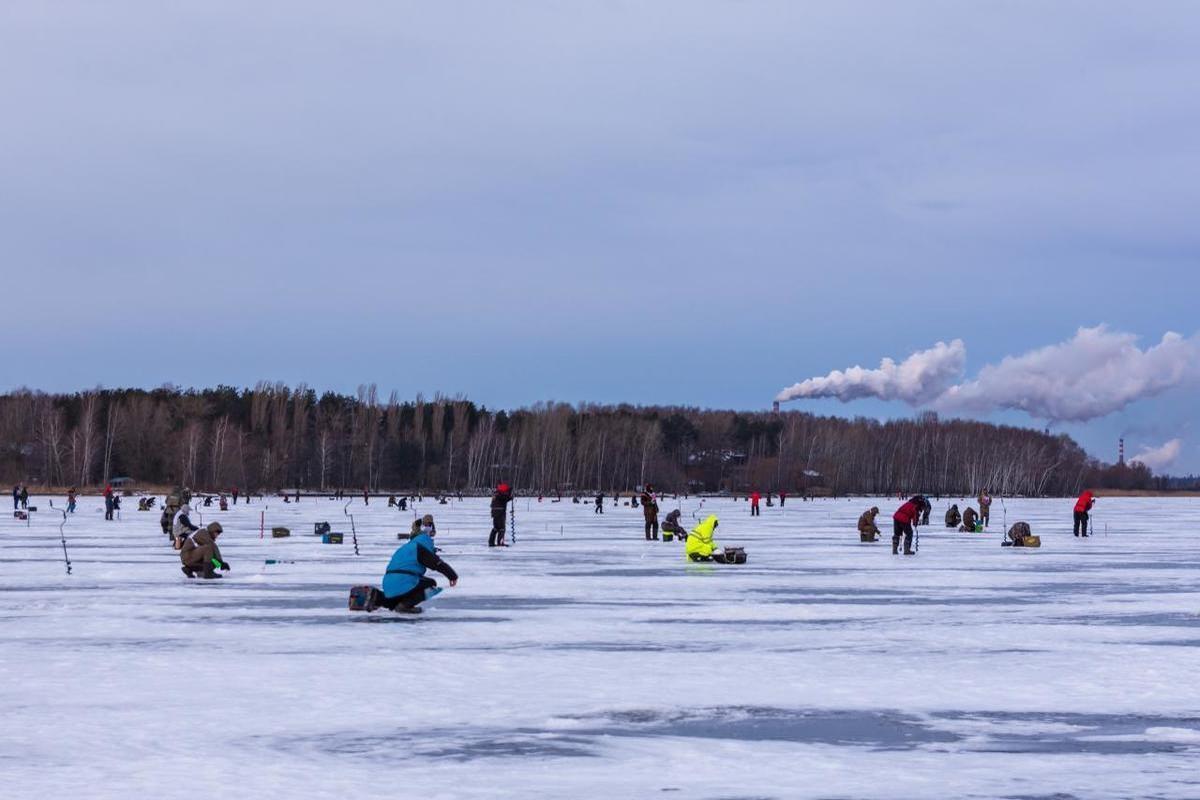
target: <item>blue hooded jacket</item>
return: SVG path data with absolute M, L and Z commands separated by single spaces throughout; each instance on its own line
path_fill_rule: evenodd
M 420 578 L 426 574 L 426 566 L 420 562 L 420 549 L 428 550 L 427 561 L 430 554 L 436 558 L 432 537 L 423 533 L 415 536 L 408 542 L 395 551 L 389 563 L 382 584 L 383 593 L 390 598 L 405 594 L 417 586 Z

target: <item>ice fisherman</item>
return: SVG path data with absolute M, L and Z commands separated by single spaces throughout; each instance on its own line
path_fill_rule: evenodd
M 893 516 L 894 526 L 892 541 L 894 555 L 899 553 L 899 547 L 902 535 L 904 542 L 904 555 L 914 555 L 915 551 L 912 548 L 914 532 L 913 525 L 922 510 L 924 497 L 915 496 L 900 506 Z
M 718 517 L 711 513 L 707 518 L 689 532 L 686 542 L 685 556 L 692 561 L 712 561 L 716 544 L 714 540 L 715 531 L 719 524 Z
M 1087 537 L 1089 534 L 1088 529 L 1090 516 L 1089 512 L 1093 508 L 1096 498 L 1093 491 L 1087 490 L 1080 495 L 1074 508 L 1074 535 L 1077 537 Z
M 640 499 L 644 517 L 645 540 L 659 540 L 658 504 L 651 484 L 646 484 L 640 495 Z
M 957 528 L 960 524 L 962 520 L 961 513 L 957 504 L 953 504 L 947 511 L 945 517 L 945 527 L 950 528 Z
M 501 482 L 497 487 L 491 499 L 490 508 L 492 520 L 492 526 L 488 543 L 488 547 L 507 546 L 505 541 L 506 529 L 506 516 L 507 504 L 513 500 L 512 488 L 506 483 Z
M 993 501 L 989 493 L 986 490 L 979 493 L 978 502 L 980 507 L 979 516 L 985 527 L 986 528 L 990 523 L 990 508 Z
M 959 530 L 962 532 L 974 532 L 978 518 L 978 514 L 973 507 L 968 506 L 962 517 L 962 525 Z
M 663 540 L 669 541 L 676 536 L 682 538 L 686 536 L 686 532 L 680 524 L 681 509 L 674 509 L 668 513 L 662 524 Z
M 223 558 L 215 541 L 223 531 L 219 522 L 211 522 L 204 528 L 193 530 L 183 542 L 180 549 L 181 571 L 189 578 L 200 577 L 206 579 L 222 578 L 214 570 L 229 571 L 230 565 Z
M 395 611 L 420 612 L 418 605 L 440 592 L 435 581 L 425 576 L 426 569 L 432 569 L 448 577 L 450 587 L 457 586 L 458 576 L 454 569 L 437 555 L 433 540 L 436 534 L 431 515 L 427 515 L 422 521 L 420 531 L 407 542 L 395 551 L 388 564 L 382 584 L 382 598 L 378 605 Z
M 876 517 L 880 512 L 879 507 L 872 507 L 864 512 L 860 517 L 857 524 L 857 528 L 860 535 L 860 542 L 872 542 L 876 541 L 881 533 L 876 522 Z

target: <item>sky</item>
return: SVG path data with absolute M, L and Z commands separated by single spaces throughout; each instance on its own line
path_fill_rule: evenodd
M 348 392 L 367 382 L 404 396 L 460 393 L 493 408 L 547 401 L 660 403 L 761 410 L 785 387 L 857 365 L 870 368 L 961 339 L 960 383 L 972 386 L 988 366 L 1062 343 L 1099 326 L 1151 349 L 1171 332 L 1194 344 L 1200 275 L 1200 8 L 1195 3 L 987 2 L 355 2 L 15 2 L 0 4 L 0 244 L 3 264 L 0 389 L 244 385 L 269 380 Z M 1048 420 L 1014 408 L 954 408 L 953 414 L 1063 431 L 1109 461 L 1122 434 L 1130 451 L 1174 449 L 1165 471 L 1200 471 L 1197 392 L 1190 365 L 1178 382 L 1088 420 Z M 917 409 L 904 399 L 794 399 L 785 407 L 846 415 L 909 416 Z M 1063 391 L 1084 392 L 1112 377 L 1112 369 L 1082 376 Z

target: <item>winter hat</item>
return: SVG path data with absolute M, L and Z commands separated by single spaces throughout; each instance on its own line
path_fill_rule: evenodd
M 498 491 L 504 493 L 509 492 L 511 488 L 507 483 L 500 483 L 497 488 Z
M 216 535 L 222 533 L 223 529 L 219 522 L 212 522 L 207 525 L 207 531 L 211 534 Z

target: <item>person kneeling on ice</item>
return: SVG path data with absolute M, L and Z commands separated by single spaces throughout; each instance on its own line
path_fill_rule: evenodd
M 962 517 L 962 525 L 959 529 L 960 532 L 975 532 L 976 525 L 978 517 L 977 513 L 974 508 L 968 506 Z
M 219 523 L 213 522 L 202 528 L 192 531 L 183 542 L 180 550 L 181 570 L 189 578 L 199 576 L 205 579 L 221 578 L 221 575 L 215 573 L 215 568 L 227 572 L 231 566 L 222 559 L 216 540 L 223 530 Z
M 953 504 L 946 513 L 945 518 L 945 527 L 950 528 L 957 528 L 960 524 L 962 519 L 960 511 L 957 504 Z
M 715 548 L 714 534 L 719 522 L 716 515 L 709 515 L 706 519 L 689 532 L 686 542 L 686 548 L 685 553 L 687 558 L 692 561 L 712 561 Z
M 435 534 L 432 519 L 428 516 L 423 519 L 420 531 L 394 553 L 388 565 L 382 584 L 383 597 L 378 604 L 393 611 L 419 612 L 418 605 L 440 592 L 435 581 L 424 576 L 427 569 L 432 569 L 446 576 L 451 587 L 457 586 L 458 576 L 451 566 L 438 556 L 432 538 Z
M 1006 534 L 1005 539 L 1002 543 L 1002 546 L 1022 547 L 1040 547 L 1040 537 L 1034 536 L 1028 523 L 1022 521 L 1014 524 Z
M 878 528 L 875 520 L 880 511 L 879 507 L 872 507 L 866 511 L 860 516 L 857 526 L 861 542 L 876 542 L 881 532 Z

